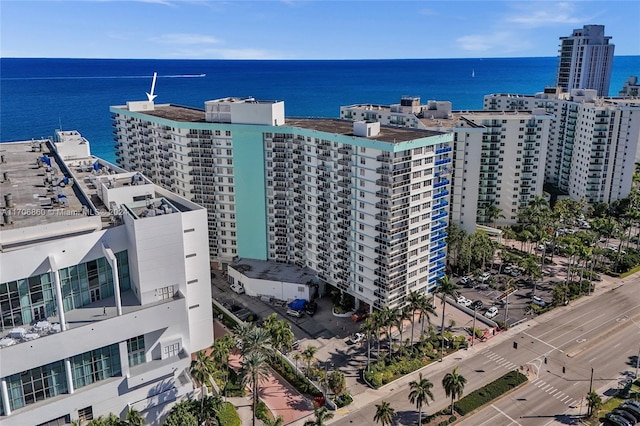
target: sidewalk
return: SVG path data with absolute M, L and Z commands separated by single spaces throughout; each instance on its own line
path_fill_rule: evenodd
M 303 423 L 310 414 L 313 414 L 313 407 L 310 401 L 308 400 L 287 382 L 277 374 L 272 372 L 268 376 L 266 380 L 260 382 L 259 398 L 263 401 L 271 411 L 275 417 L 282 416 L 285 424 L 286 425 L 301 419 Z M 249 391 L 248 396 L 239 398 L 232 398 L 228 399 L 238 408 L 238 412 L 242 420 L 242 424 L 251 424 L 252 418 L 252 399 Z M 241 357 L 239 353 L 232 353 L 229 358 L 229 366 L 237 372 L 240 368 L 241 362 Z M 214 321 L 214 326 L 215 336 L 219 337 L 229 332 L 225 327 L 216 321 Z

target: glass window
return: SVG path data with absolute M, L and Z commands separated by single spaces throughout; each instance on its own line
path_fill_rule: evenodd
M 127 345 L 129 365 L 131 367 L 136 365 L 141 364 L 146 362 L 145 355 L 145 351 L 144 334 L 127 340 Z
M 91 351 L 75 356 L 71 360 L 71 365 L 74 384 L 74 388 L 80 388 L 110 377 L 121 375 L 121 368 L 119 355 L 118 344 L 114 344 L 109 346 Z
M 30 404 L 67 392 L 67 386 L 63 360 L 49 364 L 7 377 L 7 384 L 9 396 L 10 409 L 15 410 Z

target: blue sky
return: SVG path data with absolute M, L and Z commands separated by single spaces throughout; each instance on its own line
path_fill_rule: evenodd
M 342 59 L 520 57 L 556 56 L 560 36 L 570 35 L 572 30 L 587 24 L 603 24 L 607 35 L 612 36 L 616 55 L 640 55 L 640 1 L 412 1 L 300 1 L 296 0 L 268 1 L 147 0 L 129 1 L 97 0 L 76 1 L 58 0 L 37 1 L 21 0 L 0 0 L 0 57 L 13 57 L 208 59 Z

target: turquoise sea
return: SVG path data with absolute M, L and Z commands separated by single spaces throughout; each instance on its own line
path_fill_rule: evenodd
M 483 95 L 493 93 L 515 93 L 532 94 L 555 82 L 557 58 L 509 58 L 475 59 L 272 61 L 224 60 L 110 60 L 88 59 L 28 59 L 0 58 L 0 141 L 15 141 L 53 135 L 54 129 L 78 130 L 91 142 L 93 154 L 114 161 L 113 137 L 109 109 L 110 105 L 123 105 L 126 101 L 147 99 L 145 93 L 150 91 L 153 72 L 159 73 L 155 90 L 157 103 L 171 103 L 200 108 L 204 108 L 204 101 L 229 96 L 251 96 L 264 100 L 284 100 L 286 116 L 338 117 L 340 105 L 359 103 L 396 104 L 402 95 L 420 96 L 423 103 L 430 99 L 452 101 L 454 110 L 481 109 Z M 615 96 L 629 75 L 640 75 L 640 56 L 615 57 L 610 93 Z

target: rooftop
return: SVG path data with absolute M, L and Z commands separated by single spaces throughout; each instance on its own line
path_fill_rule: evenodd
M 353 121 L 327 118 L 297 118 L 287 117 L 283 127 L 296 127 L 349 136 L 355 136 L 353 130 Z M 140 113 L 151 116 L 180 122 L 201 123 L 205 123 L 205 111 L 193 108 L 169 104 L 163 105 L 156 105 L 154 110 L 144 111 L 137 111 Z M 406 128 L 381 126 L 380 133 L 367 139 L 377 140 L 391 143 L 408 141 L 442 134 L 436 131 Z M 121 106 L 115 108 L 120 108 L 124 109 L 127 107 Z
M 306 284 L 310 281 L 315 281 L 316 275 L 310 268 L 301 268 L 295 265 L 265 261 L 255 259 L 241 258 L 236 261 L 231 267 L 249 278 L 265 280 L 280 281 L 292 283 Z
M 0 180 L 0 191 L 3 195 L 1 211 L 3 216 L 0 231 L 65 221 L 84 214 L 90 206 L 86 199 L 74 189 L 72 175 L 54 151 L 49 140 L 35 140 L 30 141 L 0 144 L 0 153 L 2 157 L 2 176 Z

